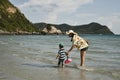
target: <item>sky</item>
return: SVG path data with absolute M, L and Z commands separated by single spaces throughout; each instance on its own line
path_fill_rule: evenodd
M 38 23 L 42 22 L 54 24 L 61 24 L 65 23 L 71 25 L 79 25 L 88 24 L 92 22 L 96 22 L 102 25 L 106 25 L 112 32 L 116 34 L 120 34 L 120 0 L 9 0 L 12 4 L 16 6 L 25 16 L 27 19 L 33 23 Z

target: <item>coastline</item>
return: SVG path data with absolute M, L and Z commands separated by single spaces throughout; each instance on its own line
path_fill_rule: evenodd
M 0 35 L 64 35 L 65 33 L 64 32 L 60 33 L 49 33 L 37 32 L 29 32 L 23 31 L 25 32 L 0 32 Z
M 65 35 L 66 33 L 65 32 L 59 33 L 50 33 L 38 32 L 25 32 L 27 31 L 19 32 L 10 32 L 4 31 L 6 32 L 0 32 L 0 35 Z M 120 35 L 120 34 L 83 34 L 85 33 L 81 34 L 82 35 Z

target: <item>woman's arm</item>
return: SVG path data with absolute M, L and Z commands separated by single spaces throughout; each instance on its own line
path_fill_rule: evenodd
M 68 50 L 67 55 L 69 55 L 69 54 L 73 49 L 75 46 L 76 45 L 72 45 L 70 49 Z

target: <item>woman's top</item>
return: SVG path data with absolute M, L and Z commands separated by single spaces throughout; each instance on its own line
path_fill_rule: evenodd
M 72 44 L 76 46 L 76 49 L 77 47 L 79 51 L 80 50 L 84 48 L 88 47 L 88 42 L 84 39 L 77 35 L 74 35 L 72 39 Z

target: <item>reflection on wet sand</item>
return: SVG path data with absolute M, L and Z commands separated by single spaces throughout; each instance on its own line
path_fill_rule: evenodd
M 55 74 L 52 76 L 58 79 L 56 80 L 74 80 L 72 79 L 77 80 L 86 80 L 86 71 L 85 70 L 81 70 L 71 66 L 66 66 L 63 68 L 58 68 L 58 66 L 51 64 L 39 64 L 35 63 L 37 64 L 33 63 L 25 63 L 21 65 L 31 67 L 42 69 L 48 69 L 46 70 L 50 69 L 54 70 L 56 74 Z M 52 74 L 52 71 L 51 72 Z
M 70 68 L 58 68 L 58 75 L 59 75 L 60 80 L 73 80 L 74 79 L 74 80 L 86 80 L 86 76 L 85 75 L 86 75 L 86 71 L 85 70 L 76 70 L 76 73 L 71 69 Z M 76 74 L 77 73 L 77 74 Z

